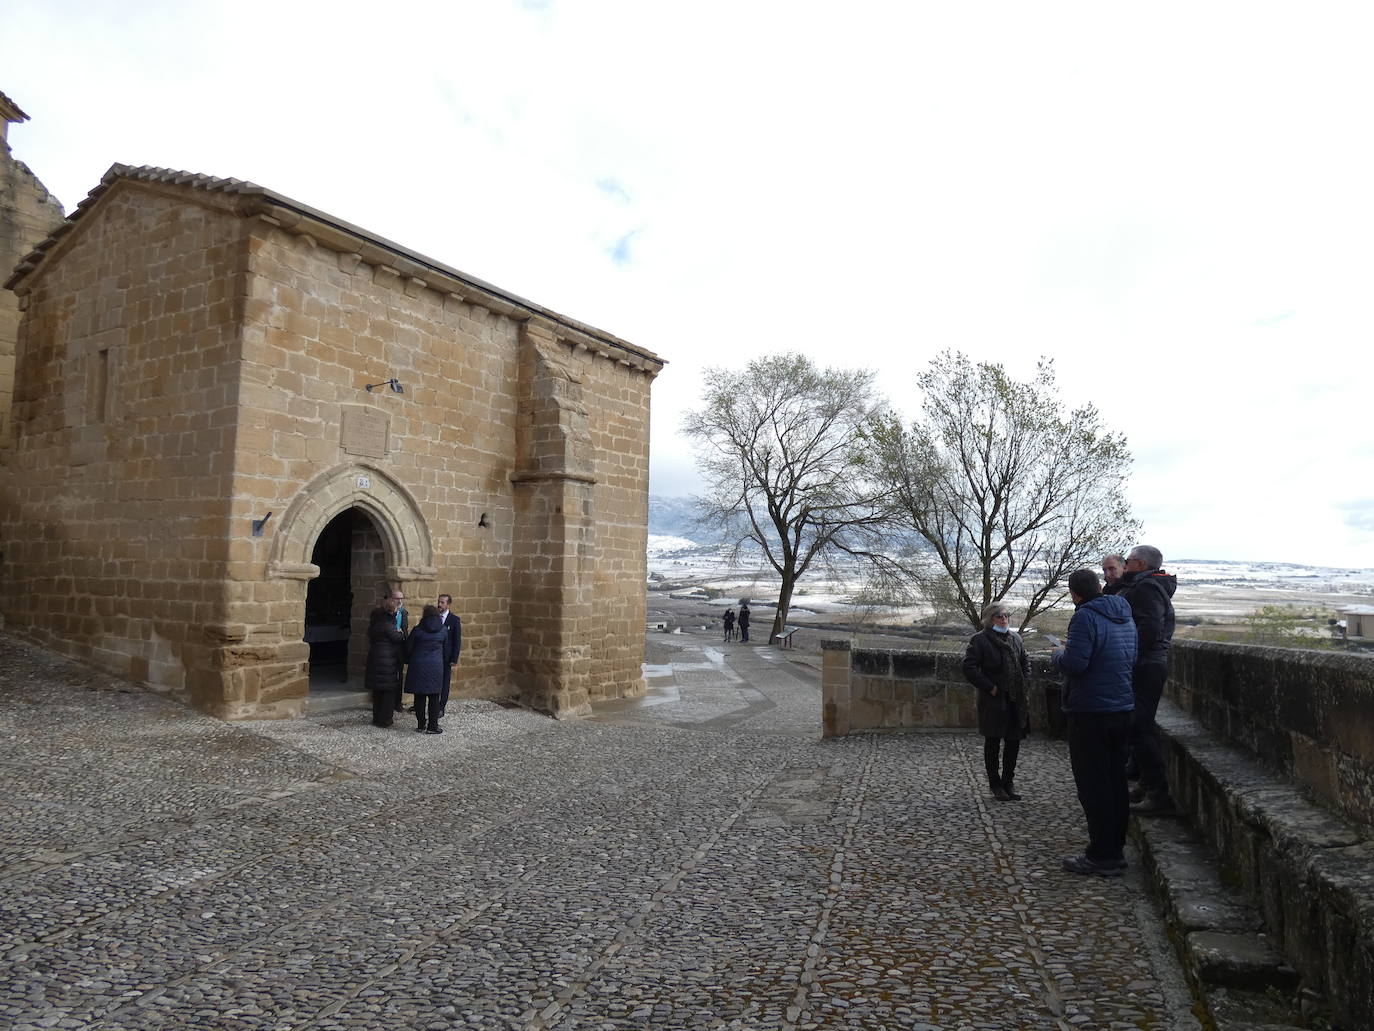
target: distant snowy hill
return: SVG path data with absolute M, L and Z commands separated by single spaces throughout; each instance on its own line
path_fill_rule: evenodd
M 1279 591 L 1366 596 L 1374 594 L 1374 569 L 1318 567 L 1299 563 L 1166 558 L 1165 568 L 1179 577 L 1180 590 L 1195 588 L 1217 591 Z M 696 524 L 693 500 L 689 497 L 649 496 L 649 565 L 651 570 L 670 570 L 677 576 L 689 570 L 700 576 L 715 575 L 725 568 L 725 548 L 717 542 L 708 541 L 708 535 Z M 765 565 L 760 556 L 746 552 L 734 561 L 735 573 L 756 567 L 761 571 Z
M 650 535 L 678 537 L 690 540 L 703 536 L 695 524 L 695 510 L 691 497 L 650 495 L 648 510 L 648 531 Z

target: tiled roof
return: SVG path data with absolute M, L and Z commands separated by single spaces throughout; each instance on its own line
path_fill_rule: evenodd
M 10 98 L 0 91 L 0 113 L 10 122 L 20 122 L 29 120 L 29 116 Z
M 369 251 L 380 251 L 408 272 L 424 278 L 427 273 L 444 280 L 455 280 L 475 293 L 474 302 L 485 307 L 495 301 L 499 308 L 516 309 L 542 318 L 635 356 L 640 360 L 661 367 L 664 363 L 658 356 L 602 331 L 540 306 L 328 214 L 247 181 L 150 166 L 133 166 L 114 163 L 66 220 L 19 263 L 5 285 L 13 289 L 40 267 L 47 253 L 84 217 L 117 182 L 124 180 L 176 186 L 231 195 L 261 198 L 264 208 L 292 214 L 292 222 L 309 221 L 315 227 L 305 231 L 327 230 L 331 236 L 350 238 Z

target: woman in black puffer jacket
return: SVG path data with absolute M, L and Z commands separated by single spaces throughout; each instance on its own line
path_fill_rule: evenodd
M 984 758 L 990 789 L 997 800 L 1020 800 L 1021 796 L 1014 791 L 1013 780 L 1021 741 L 1029 731 L 1027 688 L 1030 677 L 1029 660 L 1019 635 L 1010 629 L 1010 612 L 1003 603 L 992 603 L 983 610 L 984 630 L 970 638 L 963 664 L 964 675 L 977 689 L 978 729 L 985 739 Z
M 370 616 L 368 632 L 369 647 L 365 670 L 365 688 L 373 694 L 373 724 L 380 727 L 390 727 L 393 721 L 394 711 L 399 697 L 400 675 L 406 633 L 397 627 L 396 613 L 384 605 L 373 610 Z

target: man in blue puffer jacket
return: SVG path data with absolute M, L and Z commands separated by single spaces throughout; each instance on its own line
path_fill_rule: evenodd
M 1132 671 L 1137 654 L 1137 633 L 1130 606 L 1121 595 L 1103 595 L 1095 571 L 1081 568 L 1070 575 L 1067 584 L 1076 609 L 1069 626 L 1067 642 L 1053 651 L 1052 663 L 1067 675 L 1062 707 L 1067 716 L 1070 759 L 1078 795 L 1088 824 L 1089 844 L 1084 854 L 1064 859 L 1063 868 L 1068 872 L 1109 877 L 1120 876 L 1125 866 L 1124 847 L 1129 816 L 1128 786 L 1125 773 L 1133 705 Z

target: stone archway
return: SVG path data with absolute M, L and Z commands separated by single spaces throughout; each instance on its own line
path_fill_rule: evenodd
M 294 634 L 284 633 L 279 643 L 283 652 L 291 652 L 293 659 L 282 672 L 286 681 L 275 692 L 283 701 L 272 714 L 293 715 L 301 713 L 309 696 L 308 646 L 302 641 L 308 582 L 320 575 L 320 567 L 310 560 L 321 533 L 337 516 L 354 508 L 364 514 L 381 541 L 385 562 L 381 579 L 415 597 L 434 596 L 437 576 L 429 527 L 413 495 L 385 470 L 367 463 L 349 462 L 322 474 L 303 486 L 287 510 L 274 539 L 266 577 L 282 586 L 281 600 L 300 613 L 300 622 L 282 624 L 298 628 Z
M 368 515 L 381 535 L 388 560 L 387 579 L 403 582 L 432 581 L 436 576 L 430 532 L 414 496 L 387 472 L 369 463 L 350 462 L 322 474 L 304 486 L 288 508 L 274 540 L 268 571 L 269 577 L 309 581 L 320 573 L 310 559 L 315 543 L 328 523 L 348 508 L 358 508 Z

